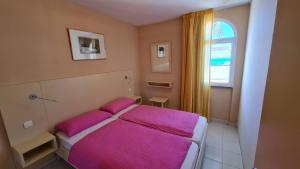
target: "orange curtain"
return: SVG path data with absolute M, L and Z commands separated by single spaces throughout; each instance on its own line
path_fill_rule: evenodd
M 182 67 L 181 90 L 181 103 L 180 105 L 182 110 L 196 113 L 206 117 L 206 118 L 210 119 L 210 69 L 209 65 L 210 63 L 212 31 L 214 14 L 213 9 L 208 10 L 190 13 L 183 16 L 183 50 Z

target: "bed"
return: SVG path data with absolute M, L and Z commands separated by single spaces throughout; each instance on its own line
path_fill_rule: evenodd
M 72 129 L 81 129 L 78 133 L 71 135 L 67 132 L 63 130 L 64 125 L 59 124 L 62 130 L 56 134 L 60 143 L 57 154 L 76 168 L 91 168 L 95 169 L 104 167 L 105 169 L 124 168 L 134 169 L 141 168 L 153 168 L 200 169 L 205 149 L 205 144 L 207 128 L 207 122 L 205 118 L 191 113 L 170 109 L 161 109 L 151 106 L 135 104 L 133 100 L 126 98 L 119 98 L 103 106 L 98 110 L 87 113 L 82 123 L 82 117 L 75 117 L 73 120 L 73 125 Z M 145 119 L 141 118 L 140 121 L 135 121 L 135 118 L 145 115 L 150 119 L 154 117 L 156 120 L 143 123 Z M 95 114 L 101 121 L 91 125 L 81 130 L 82 125 L 89 124 L 95 120 Z M 69 120 L 62 122 L 68 124 Z M 160 122 L 156 126 L 156 121 Z M 166 112 L 164 115 L 160 112 Z M 133 119 L 127 117 L 133 117 Z
M 206 118 L 202 117 L 203 116 L 198 116 L 198 119 L 195 125 L 195 128 L 194 128 L 192 137 L 187 137 L 185 138 L 190 139 L 194 142 L 200 147 L 201 147 L 206 138 L 207 122 Z M 119 118 L 123 115 L 129 112 L 133 109 L 138 107 L 139 106 L 141 105 L 137 104 L 133 104 L 125 109 L 113 115 L 113 118 Z M 151 107 L 153 106 L 148 106 Z M 166 108 L 161 108 L 164 109 Z
M 137 125 L 133 128 L 135 128 L 138 126 L 144 128 L 143 130 L 147 129 L 148 130 L 153 130 L 155 129 L 150 129 L 140 125 L 124 121 L 125 120 L 118 119 L 118 116 L 114 116 L 101 122 L 91 127 L 86 129 L 75 135 L 71 137 L 66 136 L 64 133 L 60 132 L 56 134 L 58 138 L 60 144 L 59 149 L 57 152 L 58 155 L 68 162 L 70 162 L 69 159 L 69 155 L 70 151 L 74 145 L 76 145 L 78 142 L 96 132 L 109 125 L 113 125 L 111 124 L 114 123 L 122 121 L 122 123 L 128 123 L 131 125 Z M 199 146 L 193 142 L 192 142 L 188 149 L 181 166 L 180 169 L 200 169 L 202 156 L 202 153 L 200 152 L 201 148 L 197 147 Z M 155 132 L 162 133 L 164 132 L 156 131 Z M 73 166 L 76 168 L 74 165 Z
M 198 116 L 198 119 L 196 123 L 194 128 L 192 137 L 186 137 L 186 139 L 190 139 L 192 141 L 197 144 L 198 148 L 198 163 L 196 167 L 196 168 L 200 168 L 201 166 L 203 157 L 205 152 L 206 142 L 207 128 L 208 126 L 207 119 L 201 116 Z M 112 118 L 119 118 L 123 115 L 129 112 L 133 109 L 141 105 L 139 104 L 134 104 L 122 110 L 115 114 L 114 114 Z

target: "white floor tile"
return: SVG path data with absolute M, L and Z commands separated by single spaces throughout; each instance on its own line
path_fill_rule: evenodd
M 234 153 L 226 151 L 223 151 L 222 160 L 223 158 L 223 163 L 229 166 L 231 166 L 239 169 L 243 169 L 243 166 L 241 154 Z
M 239 154 L 241 154 L 240 145 L 238 141 L 234 141 L 224 140 L 222 142 L 222 146 L 223 150 L 228 151 Z
M 208 135 L 215 136 L 217 136 L 222 137 L 223 133 L 223 129 L 222 128 L 210 127 L 208 129 Z
M 223 134 L 224 139 L 231 140 L 236 140 L 237 139 L 238 140 L 239 139 L 238 134 L 236 131 L 231 131 L 225 130 L 224 129 Z
M 219 162 L 222 162 L 222 149 L 220 148 L 218 148 L 210 146 L 206 146 L 205 155 L 205 157 Z
M 217 168 L 228 169 L 243 169 L 242 159 L 241 154 L 239 138 L 238 133 L 238 129 L 233 126 L 228 125 L 221 123 L 215 122 L 211 122 L 213 123 L 209 123 L 207 136 L 206 145 L 205 157 L 203 167 L 202 169 L 213 169 Z
M 223 126 L 219 124 L 213 123 L 209 123 L 208 127 L 208 131 L 211 133 L 212 132 L 217 132 L 222 133 L 223 131 Z
M 209 123 L 209 127 L 218 127 L 223 128 L 224 126 L 224 124 L 219 122 L 215 122 L 213 121 Z
M 202 169 L 222 169 L 222 163 L 216 161 L 206 158 L 204 158 L 204 160 L 203 164 Z
M 222 149 L 222 137 L 213 136 L 211 135 L 207 135 L 206 144 L 206 145 L 214 147 L 220 149 Z
M 222 169 L 239 169 L 225 164 L 223 164 L 222 167 Z
M 227 124 L 223 125 L 224 130 L 226 130 L 237 131 L 237 128 L 236 127 L 231 125 L 225 125 Z

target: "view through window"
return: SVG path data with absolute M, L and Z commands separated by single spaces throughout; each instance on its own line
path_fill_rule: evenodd
M 211 74 L 211 82 L 213 86 L 230 86 L 232 85 L 233 71 L 235 46 L 236 44 L 236 38 L 235 34 L 234 29 L 228 22 L 222 20 L 218 20 L 214 22 L 213 33 L 212 37 L 213 41 L 211 49 L 211 60 L 210 64 Z

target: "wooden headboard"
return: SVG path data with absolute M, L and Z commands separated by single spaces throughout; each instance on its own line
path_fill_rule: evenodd
M 2 116 L 11 146 L 15 145 L 31 138 L 46 131 L 53 129 L 54 125 L 61 121 L 84 112 L 98 108 L 103 104 L 117 97 L 133 95 L 134 90 L 133 79 L 133 75 L 131 71 L 122 71 L 118 72 L 114 72 L 77 77 L 42 81 L 31 83 L 0 87 L 0 107 Z M 54 99 L 58 102 L 54 102 L 39 100 L 31 100 L 27 97 L 31 94 L 35 94 L 40 97 Z M 23 127 L 23 123 L 29 120 L 33 120 L 33 127 L 26 129 Z

